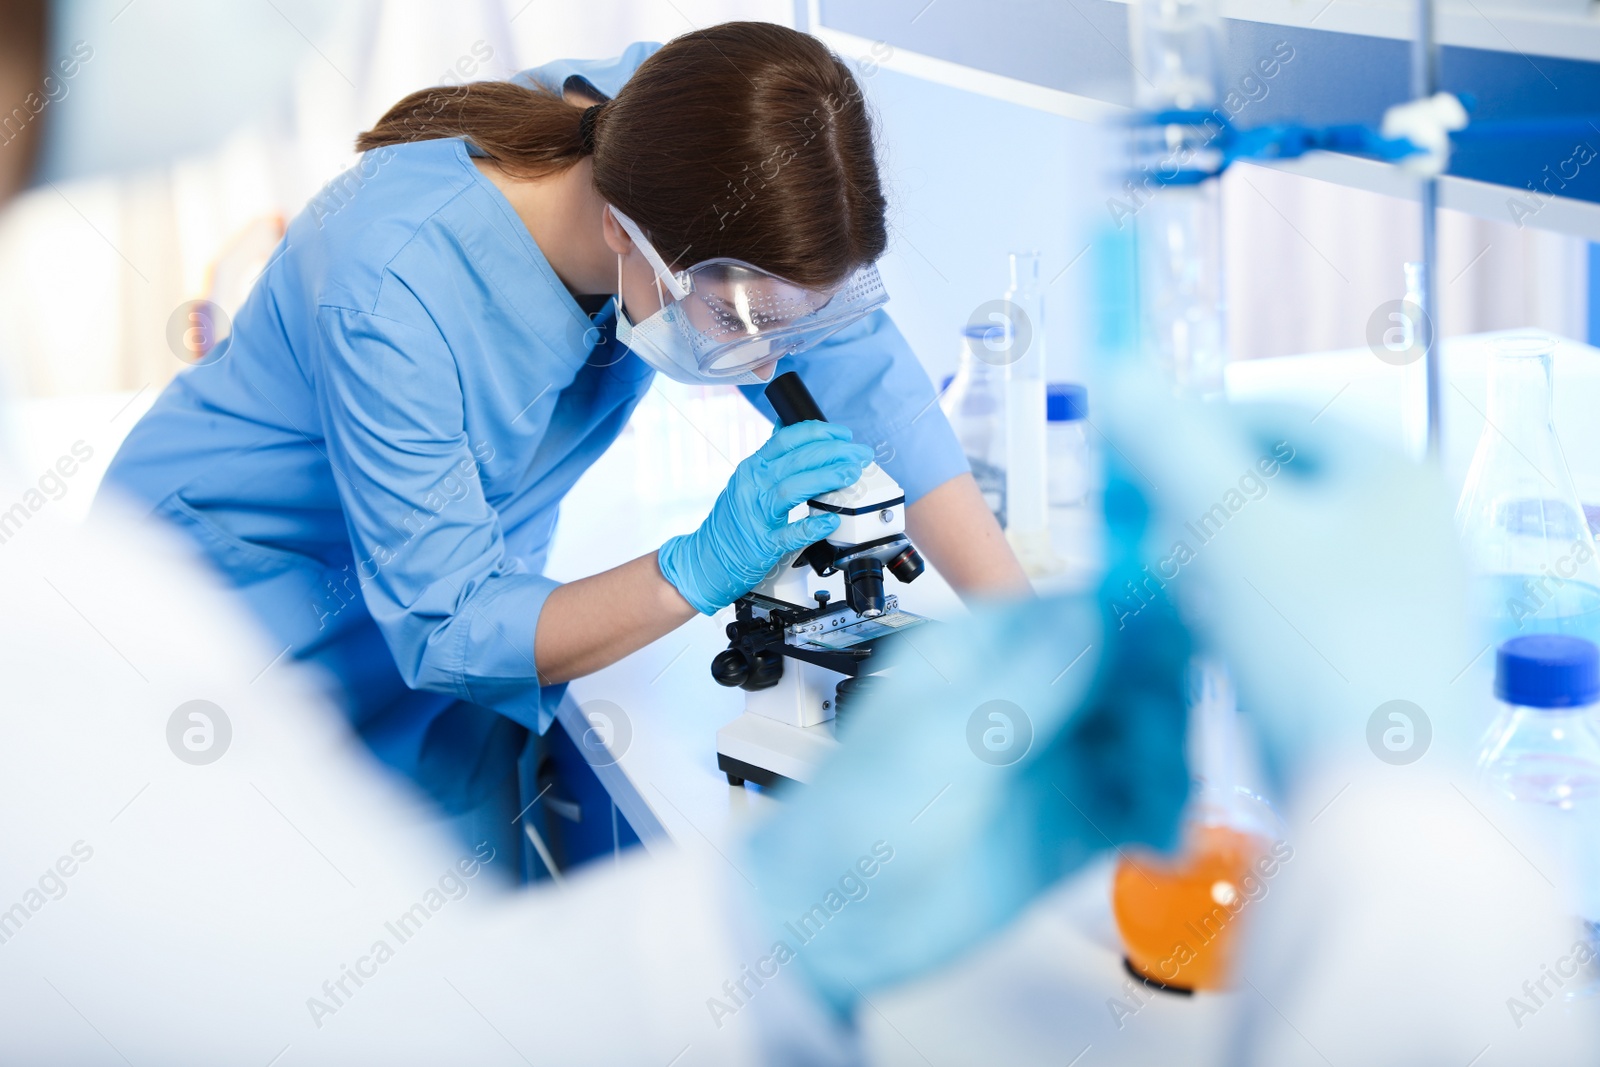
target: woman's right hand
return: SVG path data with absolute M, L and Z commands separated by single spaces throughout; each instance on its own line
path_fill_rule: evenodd
M 840 523 L 836 515 L 815 515 L 791 524 L 787 519 L 792 508 L 808 499 L 854 484 L 874 457 L 870 448 L 851 442 L 851 431 L 837 424 L 809 421 L 777 429 L 757 452 L 740 463 L 703 524 L 693 533 L 670 539 L 657 554 L 661 573 L 695 609 L 709 616 L 750 591 L 786 554 L 830 535 Z

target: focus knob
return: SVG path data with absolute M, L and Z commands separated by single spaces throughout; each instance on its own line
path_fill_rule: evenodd
M 715 682 L 726 687 L 737 687 L 743 685 L 749 677 L 749 664 L 744 654 L 734 649 L 727 649 L 717 655 L 712 661 L 711 672 Z
M 782 676 L 784 668 L 783 657 L 780 653 L 767 650 L 755 654 L 753 666 L 745 680 L 740 684 L 749 691 L 766 689 L 777 685 Z

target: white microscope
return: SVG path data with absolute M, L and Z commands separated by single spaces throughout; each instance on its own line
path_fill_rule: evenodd
M 752 592 L 735 602 L 736 620 L 728 625 L 729 647 L 714 658 L 711 671 L 718 684 L 746 689 L 746 712 L 717 731 L 718 765 L 733 786 L 749 781 L 768 788 L 782 781 L 806 782 L 838 743 L 834 730 L 840 714 L 865 697 L 877 679 L 870 669 L 874 650 L 883 642 L 929 620 L 898 609 L 898 599 L 884 592 L 884 568 L 902 583 L 909 583 L 925 570 L 922 559 L 905 534 L 905 497 L 902 488 L 873 462 L 853 486 L 807 501 L 809 514 L 835 513 L 841 520 L 833 535 L 783 559 Z M 783 424 L 826 419 L 798 375 L 790 371 L 774 380 L 764 392 Z M 843 573 L 846 603 L 834 603 L 828 591 L 809 592 L 808 571 L 821 576 Z

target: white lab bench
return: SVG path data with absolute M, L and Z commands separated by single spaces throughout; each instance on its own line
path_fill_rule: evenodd
M 1090 868 L 1046 899 L 996 942 L 939 975 L 873 1000 L 862 1016 L 874 1063 L 942 1066 L 981 1063 L 1076 1065 L 1219 1062 L 1229 999 L 1240 994 L 1130 999 L 1108 904 L 1109 863 Z M 699 618 L 612 667 L 573 683 L 558 715 L 575 737 L 588 728 L 582 706 L 604 700 L 621 709 L 629 729 L 617 732 L 616 763 L 596 769 L 615 803 L 649 848 L 674 847 L 705 852 L 709 862 L 735 863 L 738 829 L 777 801 L 755 789 L 730 787 L 716 766 L 715 731 L 740 711 L 743 692 L 720 687 L 709 676 L 710 659 L 725 645 L 721 617 Z M 596 572 L 657 548 L 667 536 L 692 529 L 708 510 L 727 471 L 711 471 L 685 492 L 664 484 L 659 449 L 661 419 L 683 419 L 680 436 L 717 435 L 704 407 L 690 408 L 680 399 L 655 406 L 651 435 L 630 431 L 586 474 L 565 502 L 547 572 L 565 580 Z M 1283 401 L 1299 407 L 1320 427 L 1399 442 L 1400 372 L 1362 350 L 1232 364 L 1227 380 L 1231 398 Z M 136 397 L 110 394 L 14 405 L 5 421 L 23 472 L 46 468 L 79 437 L 96 451 L 59 506 L 63 517 L 81 516 L 121 438 L 155 397 L 149 389 Z M 1592 414 L 1600 389 L 1600 350 L 1565 342 L 1556 355 L 1555 420 L 1583 500 L 1600 503 L 1600 422 Z M 1447 342 L 1444 394 L 1444 470 L 1458 486 L 1483 425 L 1485 359 L 1481 338 Z M 1093 566 L 1092 525 L 1085 515 L 1057 515 L 1067 520 L 1056 539 L 1072 563 L 1064 583 L 1087 582 Z M 908 609 L 944 619 L 962 611 L 950 589 L 931 571 L 913 586 L 896 588 Z M 729 455 L 738 450 L 725 438 L 710 448 Z M 1111 998 L 1123 1003 L 1120 1022 Z
M 614 666 L 572 683 L 559 716 L 575 737 L 589 728 L 580 708 L 592 701 L 605 701 L 622 709 L 632 733 L 613 765 L 598 770 L 615 803 L 647 844 L 701 836 L 720 845 L 744 817 L 771 801 L 753 790 L 731 788 L 716 767 L 715 731 L 740 712 L 743 692 L 714 684 L 708 668 L 713 656 L 727 645 L 722 629 L 733 615 L 730 609 L 714 618 L 700 617 Z M 629 432 L 585 474 L 566 501 L 547 567 L 552 577 L 573 580 L 656 549 L 670 535 L 690 529 L 708 512 L 721 484 L 714 479 L 670 500 L 642 501 L 618 487 L 638 485 L 641 439 Z M 1276 401 L 1301 407 L 1324 431 L 1361 434 L 1399 445 L 1401 371 L 1361 350 L 1235 363 L 1227 369 L 1230 399 Z M 1579 490 L 1587 502 L 1600 502 L 1600 425 L 1589 399 L 1600 395 L 1600 350 L 1565 341 L 1556 356 L 1556 419 Z M 1474 337 L 1447 342 L 1443 391 L 1444 470 L 1458 487 L 1484 424 L 1486 338 Z M 1051 586 L 1069 587 L 1090 580 L 1094 557 L 1092 517 L 1080 509 L 1055 509 L 1055 545 L 1070 567 Z M 943 619 L 963 610 L 948 586 L 932 569 L 914 585 L 889 584 L 908 610 Z

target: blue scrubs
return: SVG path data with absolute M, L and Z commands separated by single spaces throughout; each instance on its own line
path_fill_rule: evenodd
M 591 319 L 567 291 L 501 193 L 476 169 L 462 140 L 449 138 L 375 150 L 326 189 L 292 222 L 280 247 L 208 363 L 181 372 L 132 432 L 106 474 L 109 490 L 182 528 L 237 588 L 292 657 L 323 667 L 356 728 L 383 760 L 416 779 L 450 811 L 471 809 L 510 770 L 527 729 L 546 730 L 564 686 L 541 686 L 532 654 L 542 606 L 557 583 L 541 574 L 563 496 L 622 430 L 654 372 L 614 340 L 611 301 Z M 826 412 L 889 457 L 882 463 L 914 499 L 967 468 L 927 376 L 890 320 L 880 312 L 778 368 L 799 370 Z M 578 72 L 613 94 L 654 46 L 636 45 L 616 62 L 554 65 L 524 74 L 556 87 Z M 746 393 L 771 418 L 758 389 Z

